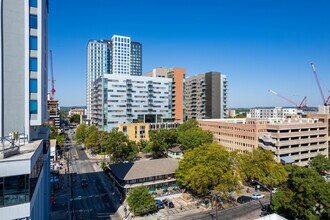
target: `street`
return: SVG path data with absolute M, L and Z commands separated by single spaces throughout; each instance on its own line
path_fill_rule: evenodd
M 119 215 L 116 212 L 119 206 L 120 197 L 116 194 L 112 193 L 110 182 L 102 171 L 95 169 L 96 161 L 89 159 L 84 150 L 78 150 L 76 146 L 73 144 L 72 135 L 69 131 L 69 137 L 72 143 L 69 152 L 70 158 L 70 171 L 72 179 L 72 183 L 73 201 L 73 205 L 71 205 L 68 212 L 68 199 L 70 196 L 71 189 L 69 189 L 70 184 L 68 182 L 68 175 L 64 175 L 63 179 L 64 181 L 62 193 L 55 194 L 55 204 L 51 211 L 56 211 L 56 215 L 52 215 L 52 219 L 121 219 Z M 82 187 L 81 183 L 84 178 L 88 185 L 84 187 Z M 62 216 L 59 215 L 59 211 L 63 211 Z

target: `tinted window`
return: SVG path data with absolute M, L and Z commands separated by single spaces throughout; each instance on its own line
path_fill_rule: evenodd
M 30 100 L 30 114 L 37 114 L 37 109 L 38 111 L 37 106 L 37 100 Z
M 35 79 L 30 79 L 30 93 L 37 93 L 37 80 Z
M 37 7 L 37 1 L 39 0 L 29 0 L 29 3 L 30 7 Z
M 27 179 L 28 179 L 28 175 L 20 175 L 18 176 L 14 176 L 4 177 L 3 188 L 3 204 L 4 206 L 8 206 L 27 202 L 29 201 L 29 191 Z
M 37 50 L 38 49 L 37 46 L 38 46 L 37 43 L 37 37 L 30 36 L 30 50 Z
M 37 71 L 38 70 L 37 65 L 38 61 L 37 63 L 37 58 L 30 58 L 29 64 L 30 66 L 29 70 L 30 68 L 30 71 Z
M 38 20 L 36 15 L 30 15 L 30 28 L 32 28 L 37 29 L 38 25 L 38 21 L 36 20 Z

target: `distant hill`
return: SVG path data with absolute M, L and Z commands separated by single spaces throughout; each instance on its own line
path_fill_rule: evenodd
M 73 108 L 85 109 L 88 107 L 84 106 L 60 106 L 60 111 L 68 111 Z

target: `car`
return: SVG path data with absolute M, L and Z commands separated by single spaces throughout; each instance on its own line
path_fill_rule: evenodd
M 160 200 L 155 200 L 157 208 L 160 209 L 164 209 L 164 203 Z
M 272 194 L 275 194 L 278 188 L 273 188 L 272 190 Z
M 265 196 L 259 193 L 255 193 L 251 195 L 253 196 L 251 198 L 254 200 L 265 198 L 263 197 Z
M 81 187 L 83 187 L 83 188 L 88 186 L 88 183 L 86 179 L 82 179 L 81 183 Z
M 237 202 L 241 204 L 243 204 L 251 201 L 253 199 L 249 196 L 241 196 L 237 198 Z
M 206 199 L 202 200 L 200 204 L 201 206 L 206 208 L 209 207 L 210 201 L 209 199 Z
M 168 204 L 169 209 L 170 208 L 174 208 L 175 207 L 172 201 L 171 200 Z

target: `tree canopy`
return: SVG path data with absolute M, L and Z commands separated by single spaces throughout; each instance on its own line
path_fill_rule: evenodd
M 189 119 L 183 123 L 177 128 L 179 132 L 188 130 L 192 128 L 196 128 L 198 127 L 198 123 L 196 119 Z
M 211 132 L 207 131 L 203 131 L 201 128 L 197 127 L 192 127 L 186 130 L 181 130 L 178 135 L 178 143 L 180 143 L 183 149 L 193 149 L 203 144 L 212 143 L 213 141 L 213 135 Z
M 303 167 L 299 167 L 294 165 L 286 165 L 289 174 L 287 184 L 282 188 L 277 191 L 274 196 L 272 202 L 272 209 L 282 215 L 290 219 L 330 219 L 330 183 L 325 182 L 324 178 L 317 173 L 315 169 Z
M 75 133 L 75 140 L 76 144 L 83 144 L 85 142 L 86 134 L 88 126 L 85 124 L 81 124 L 77 126 Z
M 70 119 L 70 123 L 74 123 L 79 124 L 80 122 L 80 115 L 76 114 L 75 114 L 71 116 Z
M 320 174 L 323 174 L 325 170 L 326 171 L 330 170 L 330 159 L 323 155 L 320 154 L 314 158 L 309 162 L 309 166 L 313 168 Z
M 159 158 L 163 157 L 167 154 L 167 150 L 177 144 L 177 140 L 178 134 L 176 130 L 174 129 L 169 130 L 163 129 L 161 129 L 157 131 L 151 131 L 149 135 L 150 137 L 150 147 L 149 151 L 152 153 L 154 158 Z
M 155 201 L 153 197 L 149 192 L 148 188 L 145 186 L 139 186 L 129 190 L 128 194 L 127 201 L 129 208 L 130 211 L 137 215 L 145 214 L 156 210 L 156 205 Z
M 259 148 L 253 150 L 252 153 L 247 153 L 239 155 L 239 161 L 240 173 L 242 178 L 245 182 L 249 182 L 252 180 L 256 180 L 267 186 L 275 186 L 281 184 L 287 180 L 287 173 L 284 167 L 280 164 L 275 161 L 273 153 L 271 151 L 267 151 Z
M 228 193 L 239 189 L 239 176 L 237 172 L 237 156 L 236 152 L 229 152 L 223 147 L 213 143 L 214 144 L 205 144 L 194 149 L 185 151 L 184 158 L 179 163 L 179 167 L 176 171 L 176 177 L 178 182 L 188 189 L 198 194 L 208 193 L 210 190 L 214 190 L 224 197 L 228 196 Z

